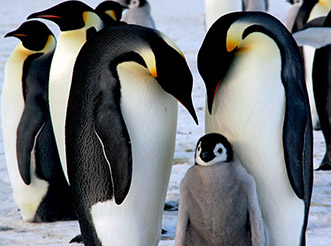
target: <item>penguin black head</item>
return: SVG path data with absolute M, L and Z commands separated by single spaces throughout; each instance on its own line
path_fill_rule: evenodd
M 88 17 L 91 13 L 95 13 L 93 9 L 84 3 L 79 1 L 66 1 L 45 10 L 31 14 L 27 19 L 37 18 L 41 18 L 46 19 L 52 21 L 58 25 L 61 31 L 67 31 L 80 29 L 84 27 L 86 23 Z
M 95 10 L 96 12 L 106 25 L 111 25 L 115 23 L 121 19 L 122 17 L 122 11 L 127 8 L 123 6 L 120 3 L 112 1 L 105 1 L 101 3 L 95 8 Z
M 145 0 L 126 0 L 126 4 L 129 6 L 136 8 L 143 7 L 145 5 L 147 1 Z
M 287 82 L 286 81 L 302 75 L 300 67 L 302 63 L 298 48 L 292 36 L 279 20 L 267 13 L 250 11 L 248 12 L 235 12 L 224 15 L 215 22 L 208 31 L 198 54 L 198 70 L 205 83 L 207 94 L 208 111 L 212 115 L 212 108 L 217 89 L 224 79 L 235 59 L 239 55 L 244 55 L 250 52 L 257 52 L 271 43 L 275 43 L 278 47 L 278 51 L 281 55 L 281 70 L 283 84 Z M 295 72 L 296 69 L 301 72 Z M 272 57 L 277 53 L 273 53 Z
M 211 133 L 207 134 L 199 139 L 196 147 L 195 158 L 195 163 L 202 166 L 208 166 L 219 163 L 226 162 L 233 162 L 233 153 L 232 146 L 228 140 L 222 135 L 217 133 Z
M 22 24 L 19 28 L 13 31 L 6 34 L 5 37 L 15 37 L 21 40 L 23 46 L 27 49 L 35 51 L 39 51 L 43 49 L 46 45 L 49 39 L 49 36 L 53 36 L 52 32 L 51 32 L 45 24 L 39 21 L 27 21 Z

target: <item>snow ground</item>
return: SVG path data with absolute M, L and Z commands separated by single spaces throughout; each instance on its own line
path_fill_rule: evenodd
M 154 20 L 157 28 L 174 40 L 182 50 L 187 59 L 194 78 L 194 88 L 193 95 L 195 107 L 201 124 L 197 127 L 190 116 L 182 106 L 179 107 L 178 129 L 176 149 L 173 168 L 168 189 L 167 200 L 179 200 L 179 183 L 186 171 L 193 163 L 193 154 L 196 142 L 204 133 L 204 104 L 205 92 L 202 80 L 197 71 L 196 62 L 196 56 L 205 34 L 204 29 L 204 0 L 150 0 Z M 11 189 L 6 169 L 2 139 L 2 133 L 0 136 L 0 245 L 68 245 L 69 240 L 80 232 L 77 221 L 36 224 L 22 222 L 11 196 Z M 314 189 L 307 233 L 307 246 L 322 246 L 331 245 L 331 172 L 315 172 Z M 12 38 L 2 39 L 6 33 L 15 29 L 22 23 L 29 14 L 49 7 L 61 1 L 47 0 L 15 0 L 9 1 L 1 0 L 0 14 L 2 18 L 0 24 L 0 80 L 2 84 L 4 76 L 4 68 L 6 60 L 18 41 Z M 163 221 L 163 227 L 169 231 L 162 237 L 159 246 L 174 246 L 177 212 L 164 212 Z M 270 13 L 284 21 L 290 5 L 284 0 L 270 0 Z M 318 167 L 324 153 L 324 142 L 321 132 L 314 131 L 314 168 Z M 94 7 L 102 0 L 84 0 L 90 6 Z M 47 23 L 57 34 L 57 27 L 48 21 Z

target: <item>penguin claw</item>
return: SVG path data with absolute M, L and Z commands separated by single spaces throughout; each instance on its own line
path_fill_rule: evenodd
M 71 240 L 69 243 L 69 244 L 74 243 L 83 243 L 83 239 L 81 234 L 80 234 L 76 236 L 72 239 Z

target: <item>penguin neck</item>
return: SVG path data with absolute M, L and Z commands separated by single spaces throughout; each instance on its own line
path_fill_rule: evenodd
M 309 18 L 307 22 L 308 22 L 316 18 L 324 16 L 327 16 L 329 11 L 330 11 L 331 7 L 331 1 L 329 0 L 324 0 L 322 1 L 320 0 L 313 8 L 310 14 Z

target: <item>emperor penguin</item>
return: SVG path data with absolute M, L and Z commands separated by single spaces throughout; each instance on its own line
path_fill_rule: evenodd
M 288 11 L 286 15 L 285 21 L 287 29 L 291 31 L 293 27 L 296 17 L 303 2 L 303 0 L 288 0 L 287 3 L 288 1 L 291 5 L 291 6 Z
M 232 12 L 239 11 L 267 11 L 268 9 L 268 0 L 234 0 L 228 1 L 230 0 L 205 0 L 205 29 L 208 30 L 213 23 L 220 17 L 225 14 Z
M 125 1 L 128 7 L 128 9 L 123 12 L 123 16 L 121 20 L 122 21 L 131 24 L 139 25 L 152 28 L 155 28 L 155 24 L 151 14 L 151 7 L 148 1 L 146 0 L 127 0 Z
M 316 107 L 320 122 L 322 132 L 325 140 L 326 148 L 326 152 L 318 170 L 331 170 L 331 126 L 330 121 L 331 113 L 330 109 L 331 97 L 330 93 L 331 79 L 331 27 L 331 10 L 327 17 L 320 17 L 306 24 L 302 30 L 295 33 L 293 35 L 299 45 L 303 45 L 310 46 L 316 49 L 314 56 L 312 74 L 312 78 L 315 102 L 316 102 Z
M 103 1 L 105 2 L 101 2 L 95 9 L 95 11 L 102 20 L 105 26 L 109 26 L 119 24 L 122 17 L 122 13 L 125 8 L 126 10 L 126 7 L 121 5 L 120 3 L 113 1 Z
M 292 33 L 299 31 L 309 22 L 317 18 L 322 17 L 326 17 L 331 8 L 331 0 L 305 0 L 302 4 L 295 19 L 294 24 L 292 28 Z M 308 92 L 312 117 L 313 127 L 316 130 L 320 130 L 320 124 L 317 112 L 314 98 L 312 76 L 312 69 L 315 50 L 313 47 L 307 46 L 302 46 L 302 53 L 304 61 L 305 71 L 305 75 Z
M 263 220 L 258 200 L 254 178 L 245 170 L 240 162 L 233 153 L 232 146 L 224 136 L 216 133 L 210 133 L 200 138 L 197 144 L 195 152 L 195 165 L 189 168 L 181 182 L 180 187 L 180 198 L 176 237 L 176 246 L 199 246 L 228 245 L 258 245 L 262 246 L 269 245 L 268 232 Z
M 69 188 L 64 176 L 61 166 L 50 118 L 48 102 L 48 89 L 49 71 L 56 43 L 56 39 L 46 25 L 38 21 L 25 22 L 16 30 L 8 33 L 5 37 L 15 37 L 21 40 L 8 59 L 5 70 L 5 78 L 2 90 L 1 107 L 2 128 L 7 167 L 10 181 L 13 191 L 13 197 L 24 221 L 33 222 L 45 222 L 76 219 Z
M 82 234 L 84 245 L 157 246 L 160 238 L 162 214 L 174 153 L 177 118 L 177 99 L 186 107 L 196 122 L 198 121 L 191 98 L 192 86 L 192 76 L 183 54 L 175 44 L 163 34 L 153 29 L 134 25 L 118 25 L 101 30 L 88 40 L 82 48 L 76 60 L 68 105 L 66 124 L 66 149 L 69 178 Z
M 259 12 L 238 12 L 226 15 L 218 19 L 208 32 L 198 53 L 198 68 L 206 86 L 207 94 L 207 109 L 205 117 L 206 133 L 215 132 L 222 133 L 232 144 L 238 158 L 246 169 L 255 179 L 263 217 L 270 234 L 270 245 L 288 246 L 305 245 L 305 233 L 307 225 L 312 189 L 313 172 L 312 161 L 312 126 L 302 61 L 298 47 L 292 36 L 281 22 L 267 13 Z
M 67 108 L 67 104 L 72 77 L 73 67 L 79 51 L 87 39 L 105 26 L 100 18 L 91 7 L 79 1 L 67 1 L 59 4 L 46 10 L 32 14 L 27 18 L 43 18 L 54 22 L 59 26 L 60 30 L 57 40 L 57 45 L 51 66 L 49 84 L 49 102 L 51 117 L 62 166 L 67 179 L 67 173 L 65 153 L 65 121 Z

